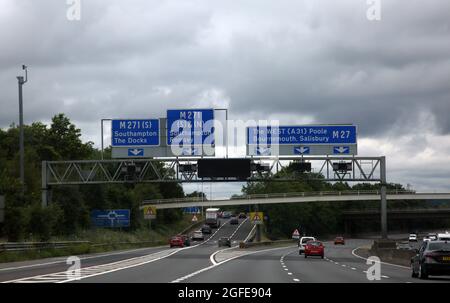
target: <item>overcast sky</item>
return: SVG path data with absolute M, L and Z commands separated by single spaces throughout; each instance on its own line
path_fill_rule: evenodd
M 70 21 L 67 17 L 68 6 L 64 0 L 0 0 L 0 127 L 5 128 L 18 121 L 17 88 L 16 76 L 21 74 L 21 64 L 29 65 L 29 82 L 24 85 L 25 122 L 49 121 L 54 114 L 64 111 L 82 130 L 84 140 L 91 140 L 100 147 L 100 118 L 146 118 L 163 117 L 167 108 L 228 107 L 230 119 L 279 119 L 281 124 L 308 123 L 353 123 L 358 125 L 359 155 L 374 156 L 387 155 L 388 181 L 410 184 L 417 190 L 449 191 L 450 185 L 450 0 L 381 0 L 381 20 L 370 21 L 367 17 L 368 6 L 365 0 L 228 1 L 148 0 L 113 1 L 81 0 L 81 20 Z M 215 185 L 212 189 L 220 195 L 229 191 L 229 185 Z

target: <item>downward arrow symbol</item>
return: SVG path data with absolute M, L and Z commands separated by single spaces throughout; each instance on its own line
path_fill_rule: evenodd
M 295 150 L 298 154 L 302 154 L 309 153 L 310 149 L 311 148 L 307 147 L 301 146 L 303 147 L 296 147 Z
M 134 149 L 129 151 L 131 152 L 131 153 L 136 156 L 137 155 L 138 155 L 144 150 Z
M 343 154 L 341 153 L 343 153 L 347 152 L 349 148 L 348 147 L 344 147 L 340 146 L 342 147 L 337 147 L 333 148 L 335 149 L 335 152 Z
M 257 146 L 256 152 L 257 150 L 257 154 L 261 155 L 270 154 L 270 148 L 258 147 Z

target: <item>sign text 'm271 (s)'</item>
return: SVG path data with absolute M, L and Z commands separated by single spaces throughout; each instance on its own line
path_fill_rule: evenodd
M 160 143 L 160 128 L 158 119 L 125 119 L 121 120 L 117 119 L 118 120 L 112 120 L 112 129 L 111 142 L 112 146 L 158 146 Z

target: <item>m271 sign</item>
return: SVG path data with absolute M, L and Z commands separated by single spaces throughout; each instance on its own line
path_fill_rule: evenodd
M 167 145 L 180 144 L 191 146 L 209 144 L 214 144 L 214 109 L 188 109 L 184 110 L 167 110 Z
M 111 139 L 111 146 L 127 146 L 131 147 L 136 146 L 159 146 L 160 142 L 160 132 L 159 119 L 135 119 L 121 120 L 112 120 Z

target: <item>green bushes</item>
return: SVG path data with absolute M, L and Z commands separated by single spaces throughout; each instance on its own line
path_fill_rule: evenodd
M 8 242 L 16 242 L 25 240 L 40 241 L 49 241 L 57 229 L 58 222 L 61 221 L 62 215 L 61 209 L 57 205 L 53 205 L 47 208 L 43 208 L 38 204 L 32 204 L 34 205 L 23 207 L 7 207 L 5 215 L 5 221 L 4 232 L 8 237 Z

